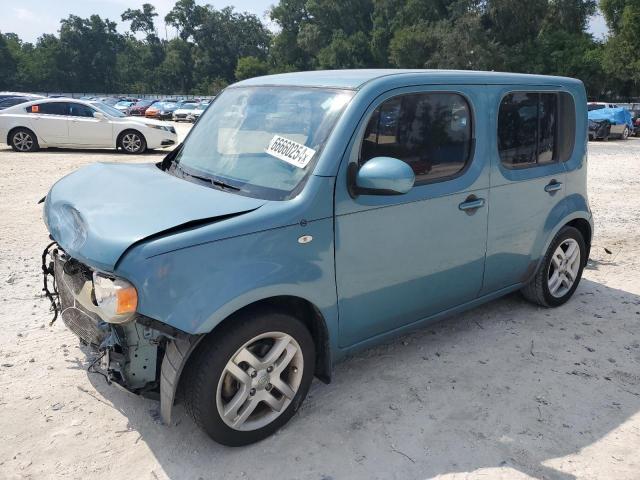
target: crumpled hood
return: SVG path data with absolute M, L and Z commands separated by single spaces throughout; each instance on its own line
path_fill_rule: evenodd
M 181 227 L 188 227 L 195 222 L 216 221 L 260 208 L 267 201 L 225 192 L 180 179 L 163 172 L 153 164 L 137 164 L 131 165 L 98 163 L 83 168 L 63 178 L 55 184 L 47 195 L 43 217 L 52 236 L 69 255 L 99 269 L 113 271 L 118 260 L 130 246 L 150 236 Z

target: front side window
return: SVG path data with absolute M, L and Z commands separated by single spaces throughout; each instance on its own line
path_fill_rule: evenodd
M 70 115 L 76 117 L 87 117 L 92 118 L 94 113 L 93 109 L 85 105 L 76 103 L 70 103 Z
M 369 120 L 361 147 L 359 164 L 362 165 L 372 158 L 384 156 L 396 158 L 405 162 L 413 169 L 418 184 L 454 176 L 463 170 L 470 159 L 472 148 L 472 130 L 470 106 L 463 96 L 453 93 L 420 93 L 399 96 L 387 100 L 376 109 Z
M 113 107 L 101 102 L 93 102 L 92 105 L 102 112 L 107 114 L 113 117 L 120 118 L 126 117 L 126 115 L 119 110 Z
M 501 161 L 506 167 L 515 168 L 547 164 L 566 160 L 571 156 L 575 134 L 575 106 L 570 95 L 563 92 L 515 92 L 505 96 L 500 105 L 498 120 L 498 144 Z
M 36 114 L 59 115 L 68 115 L 69 109 L 69 104 L 66 102 L 53 102 L 49 103 L 34 104 L 26 108 L 27 112 Z
M 285 200 L 295 196 L 307 175 L 313 168 L 332 130 L 354 93 L 348 90 L 296 87 L 238 87 L 226 89 L 202 115 L 173 161 L 174 168 L 169 171 L 176 175 L 184 175 L 193 179 L 203 178 L 213 189 L 218 185 L 227 185 L 226 189 L 245 195 L 272 200 Z M 190 104 L 194 109 L 197 104 Z

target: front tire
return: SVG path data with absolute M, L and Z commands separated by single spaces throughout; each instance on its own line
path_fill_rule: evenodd
M 621 137 L 623 140 L 627 140 L 629 136 L 630 132 L 629 128 L 627 127 L 626 126 L 623 132 Z
M 14 151 L 24 153 L 37 151 L 39 147 L 38 141 L 36 135 L 30 130 L 26 128 L 17 128 L 11 132 L 9 141 L 10 145 Z
M 203 341 L 188 364 L 183 385 L 186 409 L 195 422 L 215 441 L 228 446 L 242 446 L 262 440 L 279 429 L 294 415 L 306 396 L 312 380 L 315 367 L 315 349 L 313 340 L 307 328 L 297 319 L 287 314 L 276 311 L 252 309 L 236 315 L 226 324 Z
M 118 142 L 118 147 L 122 149 L 125 153 L 130 154 L 140 154 L 144 152 L 147 148 L 146 140 L 142 134 L 134 130 L 127 130 L 120 135 Z
M 581 278 L 586 261 L 586 248 L 585 241 L 580 231 L 570 226 L 565 226 L 558 233 L 550 245 L 536 274 L 527 286 L 522 289 L 523 296 L 530 301 L 546 307 L 557 307 L 568 301 L 575 291 Z

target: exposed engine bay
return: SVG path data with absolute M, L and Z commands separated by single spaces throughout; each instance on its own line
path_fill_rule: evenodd
M 77 336 L 83 344 L 89 346 L 98 356 L 88 370 L 104 374 L 109 383 L 113 382 L 137 394 L 152 394 L 159 391 L 160 368 L 167 342 L 177 337 L 180 332 L 162 332 L 150 326 L 154 321 L 137 314 L 129 321 L 119 324 L 107 323 L 100 315 L 100 310 L 95 297 L 94 277 L 92 269 L 67 255 L 54 241 L 43 252 L 43 260 L 44 292 L 51 302 L 54 314 L 53 323 L 59 316 L 68 328 Z M 165 325 L 165 331 L 172 328 Z

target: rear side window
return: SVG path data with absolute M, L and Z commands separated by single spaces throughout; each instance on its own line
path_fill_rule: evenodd
M 51 103 L 34 104 L 26 108 L 27 112 L 32 113 L 54 115 L 68 115 L 69 107 L 67 102 L 55 102 Z
M 568 160 L 572 154 L 575 137 L 575 107 L 572 96 L 563 92 L 516 92 L 506 95 L 500 105 L 498 121 L 498 142 L 500 158 L 504 166 L 511 168 L 526 167 Z
M 422 93 L 405 95 L 392 98 L 386 101 L 375 110 L 367 126 L 360 153 L 360 166 L 375 157 L 384 156 L 396 158 L 404 161 L 412 168 L 416 176 L 416 183 L 425 183 L 454 176 L 463 170 L 469 161 L 472 148 L 472 130 L 470 106 L 463 96 L 453 93 Z

